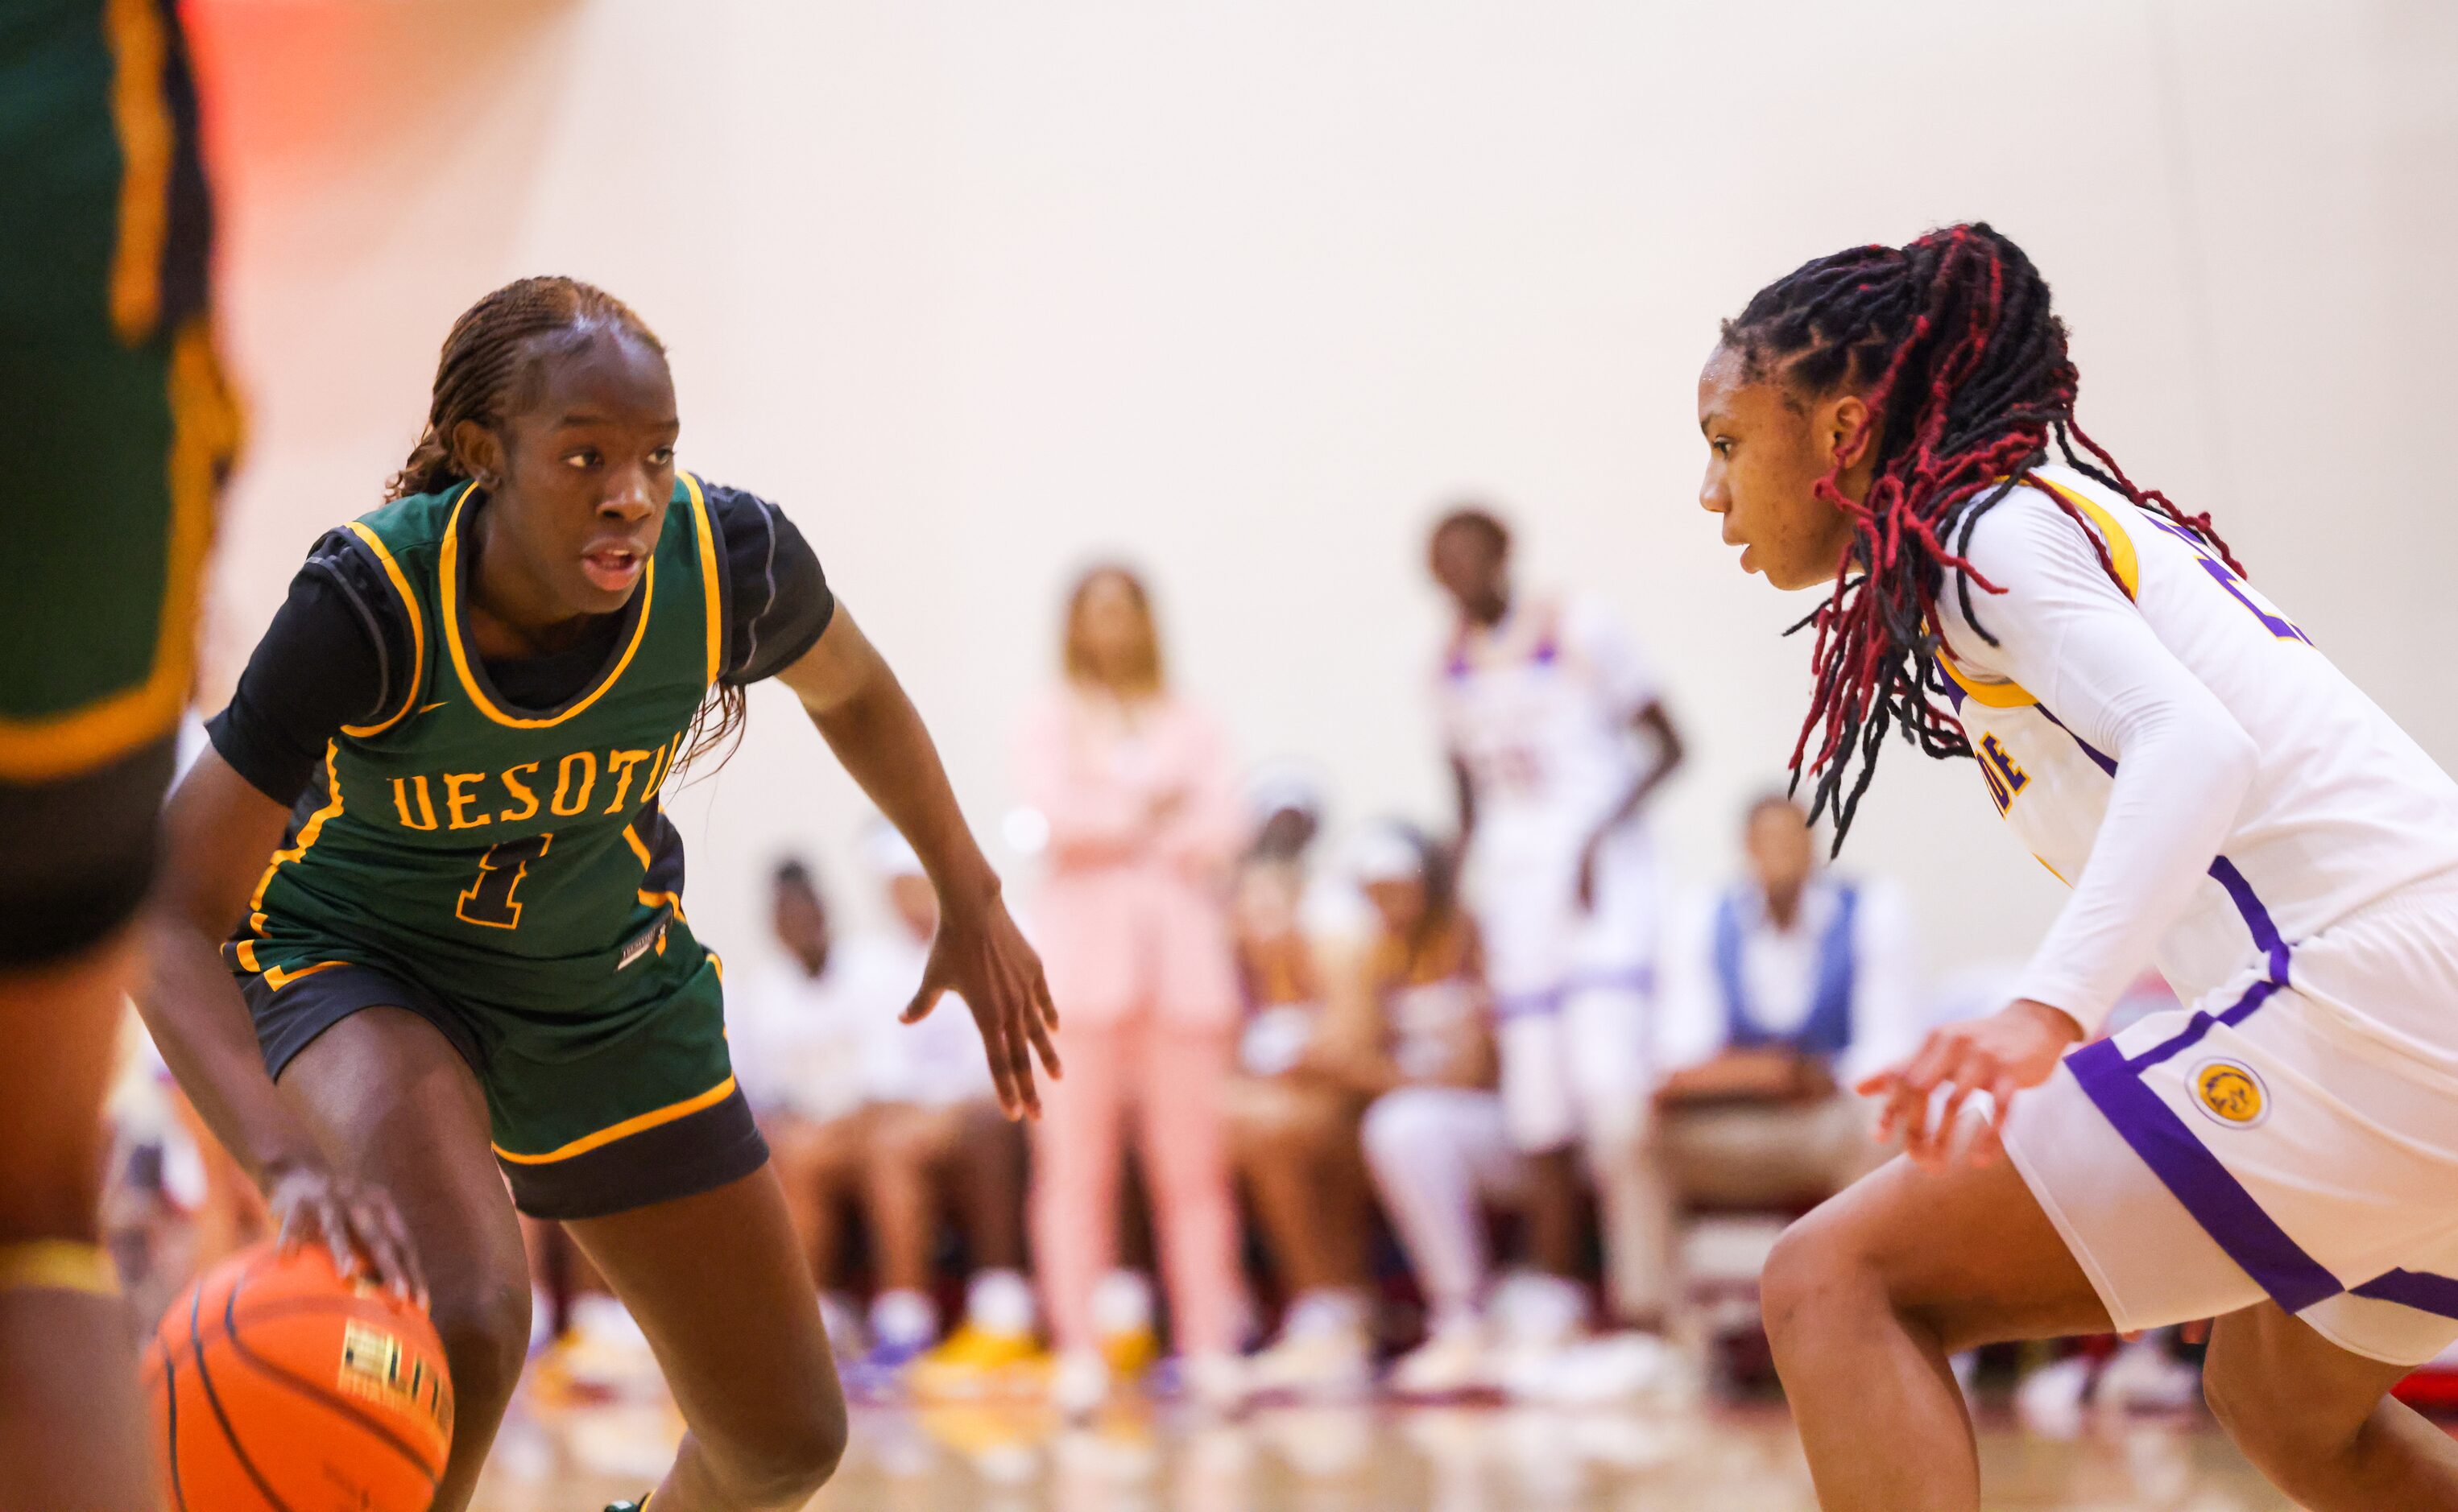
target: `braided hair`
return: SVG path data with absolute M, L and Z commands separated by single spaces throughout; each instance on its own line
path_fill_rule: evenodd
M 473 477 L 454 440 L 459 425 L 467 420 L 499 432 L 526 399 L 544 360 L 610 331 L 641 343 L 663 360 L 666 348 L 649 326 L 624 302 L 594 285 L 562 275 L 519 279 L 484 296 L 454 321 L 442 347 L 432 385 L 428 420 L 406 462 L 387 481 L 385 502 L 420 494 L 439 493 Z M 739 741 L 747 713 L 743 689 L 719 681 L 695 717 L 686 750 L 675 764 L 688 765 L 721 749 L 719 765 Z
M 1811 260 L 1760 291 L 1722 329 L 1722 343 L 1739 354 L 1749 382 L 1775 376 L 1800 395 L 1858 391 L 1872 418 L 1838 452 L 1847 456 L 1875 425 L 1875 472 L 1860 503 L 1840 492 L 1841 460 L 1814 486 L 1815 496 L 1844 514 L 1853 528 L 1829 598 L 1792 630 L 1815 627 L 1814 694 L 1791 756 L 1792 785 L 1813 778 L 1812 818 L 1832 815 L 1839 852 L 1890 728 L 1933 757 L 1970 756 L 1971 748 L 1944 696 L 1937 599 L 1950 569 L 1962 616 L 1992 646 L 1997 641 L 1972 613 L 1971 585 L 1999 593 L 1963 556 L 1977 520 L 2048 459 L 2050 442 L 2075 469 L 2196 532 L 2236 567 L 2206 515 L 2187 516 L 2161 493 L 2136 487 L 2073 417 L 2078 379 L 2045 280 L 2017 244 L 1983 222 L 1936 230 L 1901 248 L 1869 244 Z M 2115 574 L 2104 541 L 2062 493 L 2051 497 L 2082 526 L 2104 570 Z

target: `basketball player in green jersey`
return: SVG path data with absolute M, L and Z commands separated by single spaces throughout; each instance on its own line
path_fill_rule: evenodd
M 171 804 L 154 980 L 139 1001 L 169 1063 L 215 1129 L 292 1221 L 364 1253 L 394 1285 L 427 1289 L 456 1390 L 456 1433 L 436 1512 L 464 1508 L 525 1357 L 530 1293 L 514 1211 L 563 1222 L 645 1328 L 690 1430 L 654 1502 L 660 1512 L 799 1507 L 829 1474 L 844 1444 L 844 1412 L 807 1269 L 726 1052 L 718 960 L 696 939 L 682 904 L 683 854 L 660 801 L 676 772 L 739 724 L 744 685 L 774 674 L 793 690 L 845 768 L 913 843 L 943 901 L 943 922 L 909 1018 L 953 989 L 975 1013 L 1010 1113 L 1037 1109 L 1031 1057 L 1056 1074 L 1048 990 L 958 810 L 927 731 L 885 662 L 832 596 L 809 546 L 773 506 L 676 468 L 676 399 L 660 343 L 626 306 L 585 283 L 531 278 L 488 295 L 456 322 L 442 350 L 427 432 L 382 506 L 317 545 Z
M 190 696 L 198 582 L 238 424 L 213 355 L 206 297 L 209 205 L 196 146 L 196 97 L 171 0 L 0 0 L 0 433 L 8 437 L 8 501 L 0 506 L 0 1506 L 15 1512 L 130 1512 L 152 1505 L 128 1319 L 99 1241 L 98 1194 L 110 1143 L 101 1107 L 136 964 L 131 924 L 151 880 L 160 801 L 173 767 L 174 731 Z

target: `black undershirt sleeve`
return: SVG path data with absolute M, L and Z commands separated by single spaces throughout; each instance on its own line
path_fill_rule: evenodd
M 772 676 L 802 657 L 825 631 L 835 611 L 835 600 L 817 556 L 798 528 L 775 505 L 742 490 L 708 484 L 704 492 L 725 557 L 728 612 L 726 663 L 721 681 L 739 687 Z
M 228 705 L 208 722 L 207 732 L 218 754 L 255 788 L 287 807 L 303 792 L 328 740 L 345 724 L 369 724 L 389 713 L 390 690 L 398 675 L 409 675 L 410 636 L 398 596 L 354 535 L 339 529 L 321 539 L 290 585 L 287 597 L 250 657 Z

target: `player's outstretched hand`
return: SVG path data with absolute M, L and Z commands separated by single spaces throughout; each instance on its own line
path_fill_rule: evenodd
M 2075 1021 L 2058 1009 L 2026 998 L 1984 1018 L 1932 1029 L 1918 1051 L 1901 1066 L 1867 1077 L 1855 1087 L 1861 1094 L 1884 1099 L 1878 1130 L 1881 1142 L 1902 1132 L 1906 1152 L 1922 1165 L 1934 1166 L 1946 1160 L 1957 1116 L 1966 1101 L 1974 1091 L 1989 1091 L 1994 1103 L 1989 1139 L 1974 1146 L 1977 1160 L 1993 1159 L 2012 1100 L 2020 1090 L 2040 1085 L 2052 1073 L 2061 1056 L 2082 1036 Z M 1933 1121 L 1929 1115 L 1933 1092 L 1940 1087 L 1950 1088 Z
M 327 1246 L 337 1268 L 345 1277 L 370 1270 L 377 1281 L 425 1309 L 430 1299 L 407 1228 L 388 1195 L 379 1187 L 359 1183 L 319 1163 L 287 1163 L 268 1172 L 266 1201 L 278 1227 L 278 1244 L 285 1255 L 319 1240 Z
M 1010 1118 L 1039 1117 L 1041 1107 L 1032 1066 L 1035 1054 L 1052 1080 L 1063 1074 L 1052 1038 L 1059 1023 L 1039 960 L 998 897 L 984 903 L 962 908 L 944 907 L 921 986 L 902 1015 L 902 1023 L 912 1024 L 928 1014 L 945 992 L 954 991 L 964 999 L 980 1030 L 1002 1111 Z

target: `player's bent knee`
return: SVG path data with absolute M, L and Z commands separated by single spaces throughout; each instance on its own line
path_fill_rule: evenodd
M 1439 1120 L 1431 1116 L 1433 1107 L 1424 1098 L 1405 1089 L 1384 1094 L 1367 1108 L 1361 1125 L 1361 1139 L 1369 1160 L 1382 1167 L 1406 1160 L 1407 1151 L 1439 1135 Z
M 498 1412 L 510 1398 L 525 1362 L 530 1340 L 531 1294 L 525 1278 L 517 1282 L 491 1280 L 438 1287 L 431 1297 L 429 1315 L 446 1349 L 458 1410 L 464 1415 L 489 1407 Z
M 1855 1305 L 1883 1304 L 1885 1293 L 1835 1220 L 1823 1208 L 1790 1224 L 1776 1242 L 1761 1272 L 1760 1286 L 1762 1320 L 1770 1340 L 1780 1350 L 1809 1322 Z
M 780 1416 L 752 1431 L 717 1438 L 701 1436 L 702 1444 L 733 1493 L 752 1508 L 798 1509 L 831 1478 L 845 1450 L 848 1430 L 842 1394 L 832 1389 L 813 1399 L 780 1407 Z

